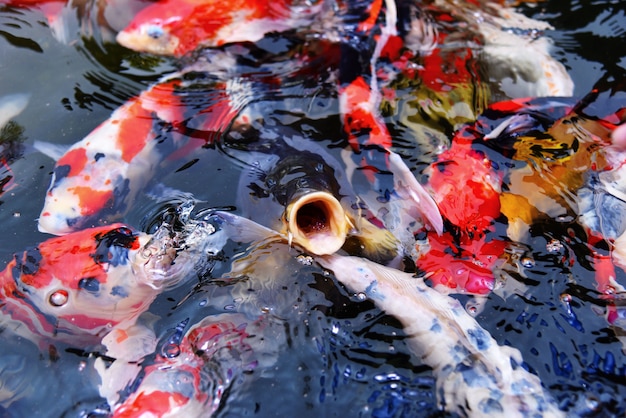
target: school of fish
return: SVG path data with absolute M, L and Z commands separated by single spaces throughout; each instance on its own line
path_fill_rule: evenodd
M 498 2 L 481 1 L 269 1 L 161 0 L 132 4 L 133 17 L 106 27 L 118 44 L 137 53 L 168 56 L 180 66 L 117 109 L 93 131 L 63 151 L 37 140 L 33 147 L 56 160 L 38 222 L 39 232 L 53 236 L 14 256 L 0 274 L 0 321 L 3 332 L 33 342 L 42 352 L 55 345 L 100 353 L 95 363 L 98 390 L 113 417 L 213 416 L 234 392 L 244 392 L 256 370 L 271 368 L 288 344 L 275 317 L 261 311 L 255 316 L 238 312 L 209 315 L 195 323 L 177 323 L 168 342 L 154 332 L 151 305 L 162 293 L 195 285 L 198 275 L 229 242 L 247 243 L 253 252 L 262 242 L 285 242 L 295 255 L 306 255 L 352 293 L 361 294 L 401 323 L 414 360 L 433 369 L 438 409 L 463 416 L 567 416 L 536 374 L 526 369 L 520 351 L 493 338 L 451 294 L 483 298 L 493 292 L 506 297 L 507 288 L 499 277 L 519 245 L 529 241 L 532 226 L 544 218 L 567 215 L 577 219 L 588 236 L 587 244 L 598 290 L 606 302 L 606 322 L 620 336 L 626 328 L 626 313 L 618 295 L 626 289 L 617 280 L 616 269 L 626 269 L 625 175 L 626 131 L 626 84 L 599 85 L 584 98 L 572 100 L 573 84 L 563 65 L 550 56 L 550 42 L 540 34 L 550 27 Z M 295 127 L 274 127 L 254 93 L 272 94 L 285 80 L 280 77 L 281 59 L 265 58 L 266 74 L 236 73 L 241 57 L 266 37 L 285 35 L 293 45 L 291 78 L 310 77 L 323 67 L 328 75 L 315 81 L 333 86 L 339 117 L 337 141 L 342 146 L 341 159 Z M 233 211 L 202 209 L 202 202 L 179 190 L 174 217 L 162 217 L 148 234 L 124 222 L 138 196 L 160 189 L 159 180 L 183 161 L 217 149 L 242 167 Z M 394 137 L 392 115 L 410 120 L 411 136 L 432 138 L 433 148 L 419 181 Z M 40 9 L 58 38 L 67 38 L 60 15 L 79 2 L 4 0 L 3 6 Z M 472 40 L 480 45 L 488 76 L 471 67 L 477 49 L 454 41 L 456 34 L 444 31 L 446 22 L 462 22 Z M 0 129 L 28 105 L 28 94 L 0 98 Z M 4 158 L 0 194 L 12 185 L 11 160 Z M 494 101 L 487 79 L 497 79 L 507 100 Z M 8 410 L 22 395 L 0 391 L 0 405 Z M 117 1 L 85 6 L 114 13 Z M 411 100 L 401 102 L 396 95 L 401 90 L 410 91 Z M 234 261 L 230 276 L 239 274 Z M 507 231 L 496 228 L 503 219 Z M 382 111 L 402 107 L 402 112 Z

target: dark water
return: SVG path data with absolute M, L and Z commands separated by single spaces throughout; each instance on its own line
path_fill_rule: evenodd
M 209 274 L 158 298 L 150 310 L 161 318 L 156 324 L 157 335 L 166 337 L 176 325 L 190 317 L 191 323 L 211 314 L 236 310 L 253 315 L 259 311 L 269 311 L 284 323 L 286 343 L 273 363 L 234 389 L 217 416 L 318 416 L 415 417 L 441 415 L 436 406 L 433 376 L 428 367 L 411 358 L 400 324 L 367 302 L 357 300 L 318 266 L 303 266 L 283 243 L 275 243 L 250 249 L 231 244 Z M 177 67 L 173 60 L 144 56 L 122 49 L 97 30 L 90 36 L 74 36 L 67 44 L 56 41 L 40 12 L 0 7 L 0 97 L 18 92 L 31 94 L 27 109 L 12 121 L 22 129 L 23 148 L 19 146 L 10 164 L 17 184 L 0 198 L 0 260 L 8 261 L 13 253 L 49 238 L 37 230 L 36 223 L 55 162 L 30 147 L 34 140 L 69 145 L 84 137 L 125 101 Z M 524 284 L 526 289 L 505 298 L 491 294 L 477 319 L 499 342 L 518 347 L 527 363 L 567 411 L 580 411 L 597 404 L 597 416 L 623 416 L 626 410 L 626 360 L 620 343 L 602 315 L 604 304 L 595 290 L 594 273 L 585 261 L 585 247 L 570 235 L 576 224 L 560 221 L 536 227 L 522 251 L 533 261 L 522 273 L 512 271 L 510 281 Z M 550 22 L 556 29 L 547 33 L 555 42 L 554 54 L 567 68 L 575 82 L 575 96 L 584 96 L 601 79 L 620 79 L 626 71 L 626 8 L 618 2 L 571 2 L 551 1 L 521 8 L 527 15 Z M 11 371 L 26 376 L 25 397 L 5 411 L 6 416 L 97 416 L 106 410 L 96 388 L 98 379 L 92 368 L 95 355 L 65 348 L 55 355 L 41 352 L 34 345 L 2 333 L 0 377 Z M 335 155 L 344 146 L 333 83 L 327 83 L 327 75 L 321 75 L 310 83 L 294 79 L 277 90 L 264 91 L 251 107 L 262 110 L 275 125 L 297 126 Z M 198 162 L 182 170 L 171 167 L 159 180 L 169 187 L 189 192 L 209 206 L 236 206 L 241 165 L 213 146 L 194 155 Z M 123 221 L 146 229 L 159 206 L 147 196 L 141 196 Z M 430 161 L 430 148 L 408 140 L 400 141 L 403 152 L 419 170 Z M 260 267 L 247 269 L 243 279 L 226 286 L 217 279 L 230 272 L 232 260 L 243 258 Z M 260 49 L 281 50 L 280 38 L 268 38 Z M 552 238 L 569 243 L 552 252 L 546 248 Z M 409 138 L 410 133 L 397 128 L 399 139 Z M 626 284 L 625 273 L 619 270 L 617 280 Z M 251 59 L 251 70 L 260 70 Z

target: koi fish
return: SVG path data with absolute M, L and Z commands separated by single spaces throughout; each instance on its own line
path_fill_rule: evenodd
M 591 266 L 595 272 L 596 287 L 607 303 L 607 320 L 611 325 L 623 326 L 623 311 L 615 295 L 624 291 L 624 286 L 616 281 L 615 265 L 624 268 L 621 243 L 626 229 L 623 178 L 624 155 L 617 130 L 624 118 L 625 103 L 622 85 L 599 80 L 595 89 L 580 100 L 561 98 L 521 99 L 497 103 L 491 106 L 473 127 L 473 135 L 486 146 L 500 153 L 507 166 L 500 197 L 500 212 L 508 219 L 507 235 L 514 241 L 523 242 L 528 237 L 531 226 L 540 220 L 569 216 L 585 228 Z
M 190 230 L 184 239 L 182 233 L 175 233 L 168 224 L 164 224 L 152 235 L 142 233 L 122 224 L 113 225 L 90 228 L 46 240 L 35 247 L 15 255 L 0 275 L 2 296 L 1 307 L 3 328 L 35 342 L 56 342 L 84 348 L 100 343 L 104 337 L 115 329 L 122 330 L 135 323 L 159 293 L 180 283 L 198 262 L 198 251 L 202 252 L 204 237 L 192 244 L 194 234 Z M 181 246 L 185 246 L 187 251 L 180 251 Z
M 200 147 L 212 141 L 217 133 L 224 129 L 245 102 L 237 104 L 229 100 L 221 83 L 212 91 L 199 92 L 185 89 L 185 83 L 172 75 L 172 79 L 154 85 L 116 110 L 109 118 L 83 139 L 72 146 L 57 160 L 41 214 L 38 221 L 39 231 L 59 235 L 100 224 L 108 217 L 117 220 L 149 182 L 161 164 Z
M 427 286 L 421 278 L 384 266 L 363 258 L 336 254 L 313 257 L 321 266 L 333 272 L 336 279 L 354 293 L 364 294 L 382 310 L 396 317 L 403 325 L 411 352 L 423 363 L 431 367 L 437 380 L 437 391 L 441 408 L 449 412 L 467 416 L 523 416 L 538 412 L 545 416 L 565 416 L 551 396 L 544 390 L 538 377 L 521 367 L 523 360 L 520 352 L 511 346 L 501 345 L 469 315 L 457 300 Z M 243 242 L 266 240 L 272 237 L 282 237 L 279 233 L 245 218 L 223 212 L 213 212 L 217 227 L 233 240 Z
M 315 254 L 331 254 L 342 248 L 384 262 L 403 255 L 399 243 L 389 231 L 380 227 L 381 222 L 369 209 L 370 203 L 380 211 L 379 204 L 373 196 L 357 196 L 351 185 L 341 164 L 317 143 L 283 126 L 279 132 L 264 126 L 259 122 L 245 126 L 245 134 L 235 131 L 225 137 L 224 148 L 227 154 L 247 164 L 248 168 L 240 178 L 239 190 L 246 191 L 239 198 L 244 215 L 285 234 L 289 240 Z M 391 171 L 403 200 L 409 200 L 416 209 L 412 213 L 414 222 L 442 222 L 437 209 L 428 194 L 417 182 L 399 157 L 391 153 L 390 158 L 394 163 Z M 243 148 L 245 152 L 237 152 L 236 148 Z M 234 142 L 229 141 L 232 134 Z M 422 200 L 415 204 L 423 196 Z
M 530 18 L 510 7 L 504 7 L 503 2 L 483 1 L 466 1 L 460 8 L 457 2 L 443 0 L 435 2 L 434 9 L 439 12 L 446 12 L 457 20 L 462 21 L 468 26 L 467 31 L 475 34 L 480 46 L 480 53 L 488 69 L 489 77 L 499 81 L 493 87 L 510 98 L 556 96 L 571 96 L 573 92 L 573 82 L 564 66 L 550 55 L 551 45 L 549 38 L 543 36 L 545 31 L 553 29 L 551 25 L 545 22 Z
M 322 2 L 317 2 L 312 5 L 285 0 L 278 1 L 258 0 L 251 1 L 241 0 L 226 3 L 213 0 L 161 0 L 150 5 L 135 15 L 129 25 L 117 35 L 117 42 L 123 46 L 136 51 L 155 54 L 181 57 L 201 47 L 213 47 L 236 42 L 256 42 L 270 32 L 281 32 L 310 25 L 313 19 L 320 10 Z
M 132 16 L 146 6 L 146 0 L 10 0 L 0 0 L 0 5 L 4 5 L 18 9 L 27 9 L 39 12 L 44 16 L 54 38 L 60 42 L 66 44 L 76 40 L 78 36 L 93 36 L 94 26 L 99 30 L 98 38 L 113 41 L 116 33 L 128 24 L 129 20 L 128 16 Z
M 431 367 L 437 379 L 439 402 L 446 411 L 466 416 L 528 416 L 538 412 L 543 416 L 565 416 L 551 396 L 544 390 L 538 377 L 522 367 L 522 354 L 513 347 L 501 345 L 468 314 L 458 301 L 425 285 L 421 279 L 400 271 L 382 266 L 362 258 L 333 255 L 316 258 L 322 266 L 333 271 L 337 280 L 348 287 L 352 292 L 364 294 L 385 312 L 396 317 L 402 324 L 409 338 L 408 342 L 412 352 L 423 362 Z
M 263 349 L 264 341 L 271 341 L 271 346 L 275 353 L 277 340 L 270 337 L 268 326 L 262 318 L 252 321 L 239 314 L 222 314 L 207 317 L 191 327 L 174 347 L 169 348 L 168 353 L 158 353 L 151 364 L 144 367 L 142 375 L 133 384 L 132 392 L 126 399 L 113 405 L 112 416 L 118 418 L 142 417 L 147 415 L 163 417 L 190 416 L 210 416 L 222 406 L 227 394 L 241 389 L 247 375 L 268 360 L 261 360 L 264 356 Z M 275 354 L 268 356 L 275 360 Z

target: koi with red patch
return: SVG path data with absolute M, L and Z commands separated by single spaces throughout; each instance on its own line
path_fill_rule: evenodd
M 228 2 L 213 0 L 162 0 L 148 6 L 136 15 L 128 26 L 117 35 L 117 42 L 131 50 L 180 57 L 200 47 L 213 47 L 236 42 L 256 42 L 271 32 L 280 32 L 310 25 L 313 19 L 321 9 L 321 1 L 312 5 L 303 3 L 299 4 L 291 0 L 236 0 Z
M 87 229 L 64 236 L 48 239 L 36 247 L 15 255 L 0 275 L 1 306 L 3 327 L 18 335 L 36 342 L 59 342 L 83 348 L 96 344 L 113 328 L 132 324 L 162 289 L 161 277 L 151 277 L 145 267 L 149 261 L 141 251 L 151 237 L 121 224 L 114 224 L 109 226 Z
M 75 144 L 57 161 L 39 220 L 39 231 L 59 235 L 100 224 L 110 218 L 116 221 L 151 180 L 161 165 L 212 141 L 216 132 L 223 130 L 245 103 L 236 106 L 224 92 L 228 90 L 225 83 L 217 83 L 214 90 L 200 92 L 186 90 L 181 80 L 175 79 L 156 84 L 119 108 L 109 118 L 83 139 Z
M 472 141 L 465 138 L 465 133 L 462 129 L 453 139 L 450 148 L 440 155 L 437 162 L 431 165 L 429 184 L 438 207 L 448 226 L 440 236 L 428 232 L 429 250 L 420 254 L 416 261 L 418 267 L 429 274 L 429 279 L 435 287 L 441 290 L 475 294 L 487 294 L 494 289 L 494 278 L 492 273 L 507 244 L 489 236 L 494 230 L 495 219 L 500 216 L 500 184 L 501 180 L 486 153 L 474 147 Z
M 262 349 L 264 326 L 262 321 L 249 321 L 241 314 L 223 314 L 207 317 L 195 325 L 182 337 L 181 341 L 164 353 L 156 355 L 153 363 L 145 367 L 142 374 L 133 385 L 137 388 L 123 401 L 113 406 L 113 418 L 128 418 L 148 416 L 170 417 L 187 416 L 211 416 L 221 406 L 225 396 L 242 384 L 245 376 L 250 374 L 259 364 L 257 348 Z M 269 346 L 276 349 L 274 340 Z

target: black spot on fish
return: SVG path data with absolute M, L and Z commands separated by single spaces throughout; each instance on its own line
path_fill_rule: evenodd
M 95 238 L 97 242 L 96 251 L 92 256 L 97 264 L 108 263 L 114 266 L 127 264 L 128 256 L 128 249 L 133 247 L 137 238 L 131 229 L 126 227 L 120 227 L 103 234 L 97 234 Z
M 94 159 L 95 161 L 99 161 L 102 157 L 103 158 L 107 156 L 103 153 L 100 152 L 95 154 Z
M 39 269 L 42 256 L 38 248 L 34 247 L 26 250 L 20 255 L 16 254 L 14 257 L 16 264 L 13 272 L 13 276 L 16 280 L 24 274 L 29 275 L 33 275 L 37 273 Z
M 87 277 L 79 280 L 78 285 L 79 288 L 87 291 L 91 293 L 95 293 L 99 292 L 100 288 L 100 283 L 98 279 L 93 277 Z
M 67 217 L 66 222 L 69 228 L 76 226 L 78 223 L 82 218 L 80 217 L 75 217 L 73 218 L 68 218 Z
M 58 186 L 61 181 L 68 176 L 70 171 L 71 171 L 71 166 L 69 165 L 62 165 L 54 168 L 53 173 L 53 180 L 50 189 L 53 189 Z
M 129 295 L 128 291 L 123 287 L 121 286 L 114 286 L 111 290 L 110 294 L 113 296 L 119 296 L 123 298 L 128 297 Z

